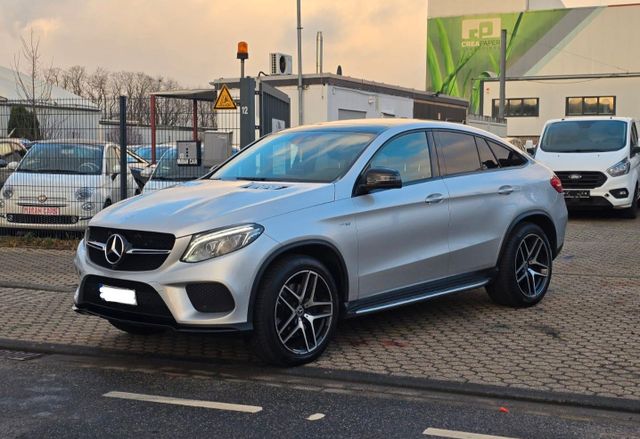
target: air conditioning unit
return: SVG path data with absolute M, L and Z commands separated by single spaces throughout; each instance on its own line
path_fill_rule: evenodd
M 280 53 L 270 53 L 271 75 L 292 75 L 292 56 Z

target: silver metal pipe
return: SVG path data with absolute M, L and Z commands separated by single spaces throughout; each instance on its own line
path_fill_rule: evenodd
M 323 35 L 321 31 L 318 30 L 316 40 L 316 73 L 319 74 L 323 72 Z
M 298 63 L 298 125 L 303 125 L 303 89 L 302 66 L 302 37 L 301 14 L 301 1 L 297 0 L 297 41 Z

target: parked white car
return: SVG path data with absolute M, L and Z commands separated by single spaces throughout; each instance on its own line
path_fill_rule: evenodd
M 625 217 L 636 218 L 640 199 L 639 179 L 640 169 L 640 150 L 636 120 L 624 117 L 581 117 L 551 120 L 546 123 L 534 158 L 545 164 L 555 171 L 562 182 L 566 203 L 569 208 L 614 209 L 619 210 Z
M 120 181 L 119 149 L 115 144 L 78 140 L 57 140 L 39 142 L 33 145 L 20 163 L 15 162 L 9 163 L 8 167 L 16 170 L 7 180 L 0 193 L 0 227 L 5 228 L 83 231 L 87 225 L 89 220 L 102 209 L 121 200 Z M 134 196 L 138 187 L 129 168 L 127 168 L 127 196 Z

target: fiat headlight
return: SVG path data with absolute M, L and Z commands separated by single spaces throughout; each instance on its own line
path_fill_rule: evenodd
M 2 191 L 2 195 L 4 199 L 11 199 L 14 194 L 14 190 L 13 186 L 5 185 L 5 186 Z
M 84 187 L 80 188 L 75 191 L 75 197 L 77 201 L 87 200 L 88 199 L 92 196 L 94 192 L 92 188 Z
M 248 245 L 257 239 L 264 230 L 264 228 L 257 224 L 248 224 L 224 229 L 216 230 L 193 235 L 190 244 L 181 259 L 184 262 L 198 262 L 224 255 L 240 249 Z
M 615 177 L 626 175 L 630 170 L 630 161 L 626 158 L 607 169 L 607 172 L 610 176 Z

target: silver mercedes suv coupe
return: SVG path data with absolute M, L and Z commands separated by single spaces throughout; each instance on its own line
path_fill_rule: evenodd
M 359 316 L 448 294 L 484 287 L 495 303 L 517 307 L 534 305 L 544 297 L 550 282 L 553 261 L 563 245 L 567 216 L 561 183 L 553 172 L 489 133 L 463 125 L 436 122 L 386 119 L 327 123 L 285 130 L 256 141 L 201 179 L 117 203 L 93 217 L 74 259 L 82 279 L 75 295 L 75 310 L 107 319 L 116 327 L 132 334 L 149 334 L 170 328 L 183 331 L 250 331 L 253 347 L 266 362 L 284 365 L 304 364 L 318 357 L 330 342 L 340 318 Z

